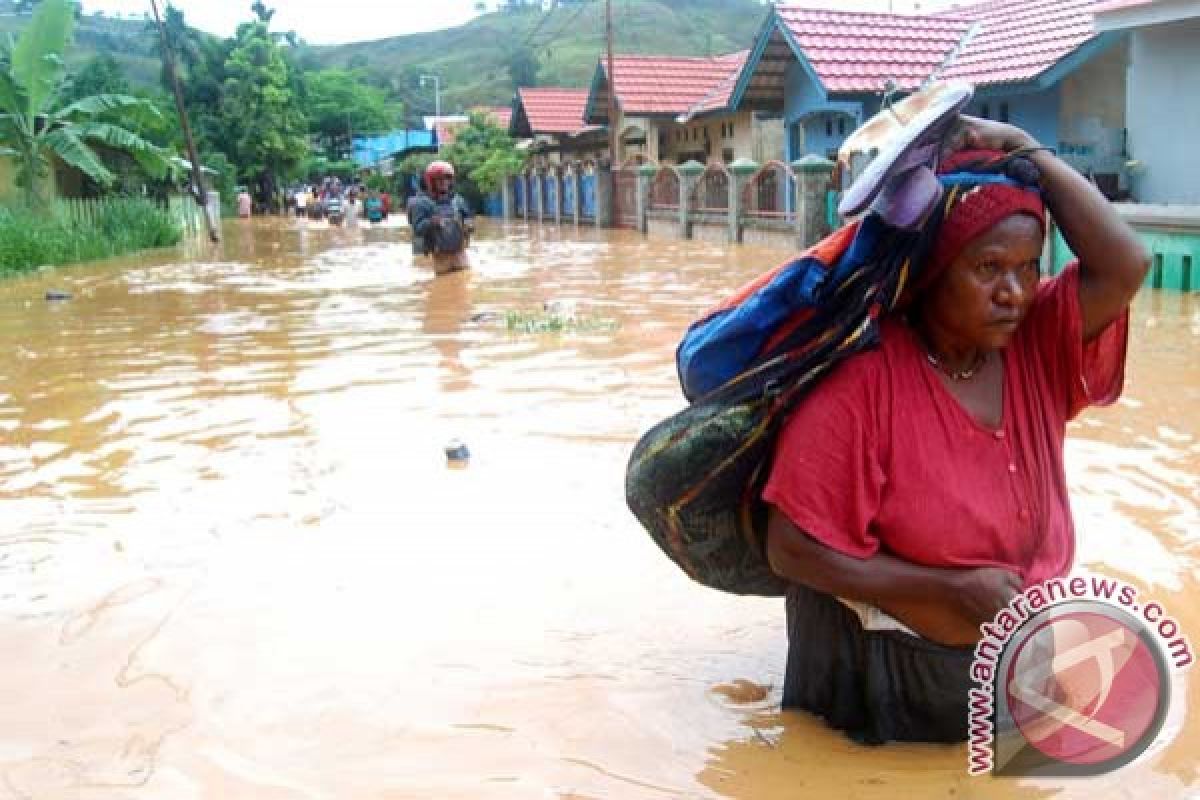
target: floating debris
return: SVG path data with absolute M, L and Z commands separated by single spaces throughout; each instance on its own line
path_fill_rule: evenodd
M 470 454 L 466 444 L 457 439 L 452 439 L 445 447 L 445 454 L 449 465 L 456 467 L 464 466 L 469 462 Z
M 469 316 L 469 322 L 477 324 L 486 323 L 500 320 L 501 316 L 500 312 L 486 311 L 484 312 L 478 312 Z
M 591 332 L 615 330 L 618 326 L 615 320 L 603 318 L 579 316 L 573 312 L 566 314 L 547 311 L 537 312 L 508 311 L 505 316 L 506 324 L 509 331 L 523 333 Z
M 553 300 L 543 302 L 543 310 L 549 313 L 561 316 L 570 317 L 577 316 L 576 302 L 572 300 Z
M 63 301 L 72 299 L 72 295 L 68 292 L 60 290 L 48 290 L 45 294 L 45 301 Z

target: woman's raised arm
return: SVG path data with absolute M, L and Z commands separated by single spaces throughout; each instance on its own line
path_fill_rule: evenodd
M 1149 256 L 1137 235 L 1120 217 L 1100 191 L 1074 169 L 1047 150 L 1036 150 L 1029 158 L 1041 171 L 1041 185 L 1047 207 L 1080 263 L 1080 300 L 1083 340 L 1088 341 L 1095 337 L 1124 311 L 1142 284 L 1149 267 Z M 1007 151 L 1040 147 L 1035 139 L 1018 127 L 963 115 L 960 126 L 947 141 L 947 150 L 983 148 Z

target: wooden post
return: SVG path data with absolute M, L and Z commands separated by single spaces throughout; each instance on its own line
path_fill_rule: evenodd
M 616 101 L 613 44 L 612 0 L 606 0 L 606 34 L 607 56 L 608 86 L 608 129 L 610 168 L 615 173 L 619 166 L 618 155 L 618 141 L 619 131 L 616 116 Z
M 205 210 L 204 214 L 210 238 L 213 243 L 220 241 L 215 222 L 208 213 L 207 196 L 201 171 L 201 163 L 197 153 L 172 55 L 157 4 L 157 0 L 150 0 L 160 36 L 163 61 L 172 84 L 176 103 L 191 165 L 190 175 L 194 201 Z

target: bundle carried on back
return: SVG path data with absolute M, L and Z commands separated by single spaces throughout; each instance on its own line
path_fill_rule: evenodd
M 706 586 L 738 594 L 783 595 L 785 583 L 772 573 L 763 554 L 766 508 L 760 497 L 778 428 L 788 412 L 817 379 L 845 357 L 878 343 L 878 318 L 899 300 L 914 259 L 922 255 L 923 235 L 889 227 L 874 215 L 833 234 L 802 255 L 752 282 L 691 326 L 677 352 L 677 366 L 689 407 L 651 428 L 636 445 L 627 467 L 626 492 L 629 507 L 668 556 L 691 577 Z

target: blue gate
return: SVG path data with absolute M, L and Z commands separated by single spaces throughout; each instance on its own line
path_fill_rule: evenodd
M 557 188 L 558 180 L 556 174 L 548 174 L 542 177 L 544 190 L 545 206 L 544 214 L 548 217 L 555 217 L 558 208 L 557 199 Z
M 565 217 L 573 217 L 574 213 L 575 193 L 575 174 L 566 174 L 563 180 L 563 207 L 562 212 Z
M 517 176 L 513 179 L 514 195 L 514 211 L 516 216 L 523 216 L 525 212 L 525 183 L 524 176 Z
M 581 215 L 587 219 L 595 219 L 596 213 L 596 178 L 595 174 L 585 174 L 580 178 L 581 200 Z

